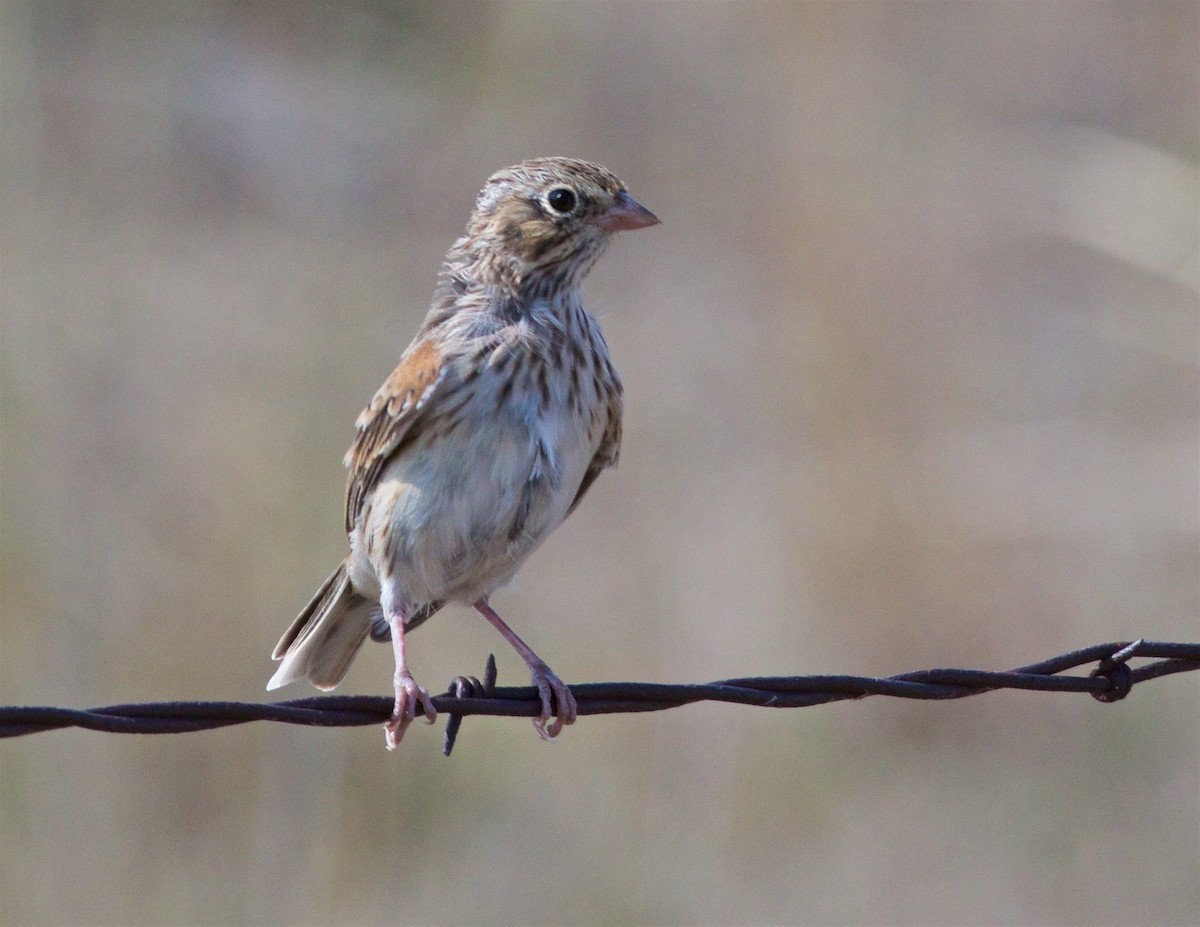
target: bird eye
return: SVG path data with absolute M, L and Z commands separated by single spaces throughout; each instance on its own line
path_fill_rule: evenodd
M 561 214 L 569 214 L 576 206 L 576 197 L 573 191 L 567 188 L 554 188 L 547 195 L 546 200 L 551 209 Z

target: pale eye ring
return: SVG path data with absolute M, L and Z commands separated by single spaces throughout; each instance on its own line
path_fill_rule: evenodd
M 568 215 L 574 210 L 577 204 L 577 198 L 574 191 L 566 187 L 557 187 L 550 190 L 546 195 L 546 204 L 555 212 L 562 215 Z

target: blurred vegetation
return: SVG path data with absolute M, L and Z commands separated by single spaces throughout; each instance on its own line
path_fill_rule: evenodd
M 489 172 L 527 156 L 567 153 L 612 167 L 664 225 L 612 248 L 587 288 L 627 385 L 623 458 L 496 605 L 567 681 L 698 681 L 741 674 L 902 671 L 944 664 L 1004 668 L 1105 639 L 1196 640 L 1200 625 L 1198 209 L 1200 8 L 1195 2 L 990 4 L 99 3 L 6 1 L 0 21 L 0 702 L 73 706 L 177 698 L 263 699 L 273 641 L 342 554 L 340 462 L 354 419 L 421 321 L 439 261 Z M 1200 680 L 1176 676 L 1109 707 L 1085 698 L 1007 693 L 944 706 L 871 701 L 785 714 L 706 705 L 649 717 L 585 719 L 549 748 L 521 721 L 471 719 L 451 761 L 422 727 L 389 756 L 380 732 L 250 728 L 158 739 L 59 733 L 0 744 L 0 919 L 9 924 L 739 923 L 1193 923 L 1200 919 Z M 433 691 L 498 652 L 502 683 L 524 682 L 519 662 L 472 612 L 454 608 L 412 638 L 412 668 Z M 341 691 L 388 692 L 391 654 L 378 647 L 361 656 Z

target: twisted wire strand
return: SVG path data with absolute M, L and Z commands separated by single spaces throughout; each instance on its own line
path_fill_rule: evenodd
M 1167 675 L 1200 669 L 1200 644 L 1138 641 L 1094 645 L 1007 671 L 944 668 L 923 670 L 883 678 L 846 675 L 818 675 L 731 678 L 703 684 L 591 683 L 571 685 L 581 715 L 658 711 L 703 701 L 781 708 L 804 707 L 875 695 L 924 700 L 956 699 L 1001 689 L 1088 693 L 1104 703 L 1123 699 L 1134 685 Z M 271 703 L 188 701 L 114 705 L 84 710 L 45 706 L 0 706 L 0 739 L 71 727 L 114 733 L 161 734 L 201 731 L 261 720 L 312 726 L 337 727 L 382 723 L 390 716 L 394 700 L 389 696 L 317 696 Z M 447 692 L 432 698 L 436 710 L 449 716 L 444 750 L 449 755 L 463 718 L 474 715 L 532 717 L 539 714 L 541 704 L 535 687 L 496 687 L 495 659 L 490 656 L 483 680 L 466 676 L 455 677 Z M 1087 675 L 1066 674 L 1069 670 L 1096 663 Z M 1128 663 L 1135 658 L 1152 660 L 1135 668 Z

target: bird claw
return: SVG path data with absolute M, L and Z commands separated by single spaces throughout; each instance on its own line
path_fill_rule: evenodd
M 577 703 L 569 687 L 544 663 L 530 665 L 532 681 L 538 690 L 542 706 L 540 716 L 533 719 L 533 724 L 540 738 L 546 741 L 554 741 L 565 725 L 573 724 L 577 716 Z M 558 709 L 557 713 L 552 710 L 555 705 Z
M 398 672 L 394 679 L 395 703 L 391 718 L 384 724 L 386 748 L 392 751 L 401 741 L 408 726 L 416 716 L 418 703 L 427 724 L 434 724 L 437 713 L 427 690 L 417 684 L 411 674 Z

